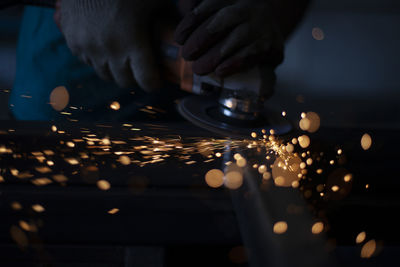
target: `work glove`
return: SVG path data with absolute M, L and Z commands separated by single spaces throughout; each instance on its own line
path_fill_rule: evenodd
M 170 1 L 162 0 L 65 0 L 61 2 L 60 12 L 56 13 L 56 19 L 60 18 L 60 27 L 72 52 L 84 62 L 92 66 L 101 78 L 107 80 L 113 80 L 121 87 L 129 87 L 137 84 L 146 91 L 150 91 L 161 86 L 160 70 L 156 60 L 156 52 L 159 45 L 154 43 L 153 26 L 154 18 L 159 18 L 159 14 L 171 9 Z
M 189 61 L 193 61 L 193 70 L 196 74 L 203 75 L 214 72 L 222 78 L 260 65 L 267 65 L 273 69 L 283 61 L 283 54 L 284 39 L 276 22 L 273 13 L 273 9 L 268 0 L 191 0 L 194 8 L 184 16 L 175 33 L 175 39 L 178 44 L 183 45 L 183 57 Z

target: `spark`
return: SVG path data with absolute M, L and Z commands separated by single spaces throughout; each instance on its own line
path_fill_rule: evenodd
M 110 189 L 111 187 L 110 183 L 108 181 L 104 180 L 101 180 L 97 181 L 97 187 L 101 190 L 106 191 Z
M 357 235 L 356 240 L 355 240 L 357 244 L 360 244 L 364 242 L 366 238 L 366 232 L 364 231 L 362 232 L 361 232 Z
M 205 180 L 208 186 L 209 186 L 213 188 L 217 188 L 221 187 L 224 183 L 224 174 L 221 170 L 215 169 L 211 169 L 213 170 L 208 171 L 206 175 L 205 176 Z
M 316 222 L 312 227 L 312 233 L 316 235 L 322 233 L 322 232 L 324 229 L 324 224 L 321 222 Z
M 361 250 L 360 256 L 362 257 L 360 258 L 368 258 L 372 257 L 376 250 L 376 241 L 373 239 L 364 244 L 364 245 Z
M 346 182 L 350 182 L 352 179 L 352 174 L 346 174 L 344 177 L 344 181 Z
M 70 97 L 69 94 L 68 90 L 64 86 L 61 86 L 57 87 L 51 92 L 50 97 L 50 104 L 54 110 L 59 111 L 61 111 L 65 109 L 68 105 Z
M 34 204 L 33 206 L 32 204 L 32 209 L 36 212 L 41 213 L 45 211 L 45 209 L 42 205 L 38 204 Z
M 366 133 L 366 134 L 363 135 L 361 139 L 361 145 L 364 151 L 365 150 L 369 150 L 371 148 L 372 144 L 372 139 L 370 135 Z
M 302 148 L 306 148 L 310 145 L 310 141 L 311 142 L 309 137 L 307 135 L 303 135 L 299 137 L 298 138 L 299 143 Z
M 276 222 L 273 227 L 273 232 L 276 234 L 283 234 L 287 231 L 288 227 L 288 226 L 287 222 L 283 221 L 278 221 L 280 222 Z
M 110 104 L 110 108 L 116 111 L 120 110 L 121 107 L 119 102 L 115 101 Z
M 119 212 L 120 210 L 118 208 L 114 208 L 110 210 L 109 209 L 108 214 L 109 214 L 113 215 Z
M 11 203 L 11 208 L 14 210 L 19 211 L 17 210 L 22 210 L 22 206 L 19 202 L 15 201 Z
M 236 171 L 229 171 L 225 176 L 225 186 L 230 189 L 233 190 L 237 189 L 241 187 L 243 183 L 243 176 L 240 172 Z

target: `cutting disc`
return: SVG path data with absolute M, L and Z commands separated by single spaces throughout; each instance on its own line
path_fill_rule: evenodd
M 279 113 L 271 110 L 265 109 L 258 118 L 257 120 L 251 121 L 241 121 L 229 118 L 224 115 L 220 112 L 219 105 L 217 99 L 205 96 L 191 96 L 181 100 L 178 105 L 178 110 L 182 116 L 194 124 L 200 127 L 226 137 L 240 137 L 238 138 L 248 137 L 253 132 L 259 133 L 263 130 L 267 130 L 268 134 L 270 130 L 274 130 L 277 135 L 284 135 L 290 132 L 293 128 L 291 123 Z

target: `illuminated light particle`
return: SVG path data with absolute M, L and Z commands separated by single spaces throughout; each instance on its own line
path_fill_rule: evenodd
M 259 165 L 258 171 L 260 174 L 264 174 L 267 170 L 267 167 L 265 165 L 261 165 L 260 167 Z
M 283 233 L 287 232 L 288 227 L 287 222 L 283 221 L 278 221 L 280 222 L 276 222 L 273 227 L 273 232 L 276 234 L 285 234 Z
M 19 175 L 19 171 L 17 169 L 11 168 L 13 169 L 10 169 L 11 174 L 14 176 L 18 176 Z
M 304 131 L 308 131 L 310 129 L 311 125 L 311 121 L 307 118 L 304 118 L 300 120 L 299 125 L 300 129 Z
M 323 170 L 321 169 L 317 169 L 316 173 L 317 171 L 317 174 L 322 174 L 323 172 Z
M 57 132 L 58 129 L 57 128 L 54 124 L 51 128 L 51 129 L 53 132 Z
M 34 204 L 33 206 L 32 204 L 32 209 L 36 212 L 41 213 L 45 211 L 45 209 L 42 205 L 38 204 Z
M 251 136 L 252 138 L 256 138 L 257 137 L 257 133 L 253 132 L 252 131 Z
M 10 227 L 10 230 L 11 238 L 17 243 L 19 247 L 24 248 L 25 248 L 28 246 L 29 242 L 27 237 L 25 233 L 18 227 L 14 225 Z
M 320 196 L 323 197 L 324 195 L 323 191 L 322 193 L 321 191 Z
M 355 240 L 357 244 L 360 244 L 365 241 L 366 237 L 366 232 L 364 231 L 362 232 L 361 232 L 357 235 Z
M 110 183 L 108 181 L 104 180 L 101 180 L 97 181 L 97 187 L 101 190 L 106 191 L 110 189 L 111 187 Z
M 299 143 L 302 148 L 307 148 L 310 144 L 311 143 L 310 139 L 307 135 L 303 135 L 299 137 L 298 138 Z
M 320 28 L 318 27 L 314 27 L 312 30 L 312 36 L 315 40 L 320 41 L 324 40 L 325 39 L 325 35 L 324 31 Z
M 65 161 L 71 165 L 78 165 L 79 163 L 79 161 L 77 159 L 73 158 L 66 158 Z
M 293 138 L 291 142 L 292 142 L 292 144 L 296 145 L 298 143 L 298 139 L 297 138 Z
M 5 181 L 4 177 L 0 175 L 0 183 L 4 182 Z
M 10 205 L 12 209 L 17 211 L 22 209 L 22 206 L 19 202 L 15 201 L 10 204 Z
M 68 179 L 65 175 L 61 174 L 57 174 L 59 175 L 53 175 L 52 177 L 56 182 L 63 183 L 67 181 L 68 181 Z
M 35 167 L 35 170 L 40 173 L 43 174 L 49 173 L 53 171 L 49 168 L 45 166 L 41 166 L 39 167 Z
M 307 128 L 309 129 L 305 130 L 311 133 L 314 133 L 318 131 L 320 127 L 321 123 L 321 121 L 320 117 L 317 113 L 313 112 L 307 112 L 306 115 L 305 120 L 306 118 L 309 122 L 309 126 Z
M 242 158 L 240 158 L 236 163 L 238 167 L 245 167 L 247 163 L 246 159 Z
M 110 210 L 109 209 L 108 214 L 109 214 L 113 215 L 119 212 L 120 210 L 118 208 L 114 208 Z
M 301 164 L 300 162 L 300 167 L 301 169 L 305 169 L 306 167 L 306 163 L 302 162 Z
M 272 158 L 269 156 L 267 156 L 266 159 L 269 160 Z
M 351 181 L 353 177 L 352 174 L 346 174 L 344 177 L 344 181 L 346 182 L 350 182 Z
M 318 192 L 322 192 L 324 189 L 324 185 L 323 184 L 319 184 L 318 186 L 317 184 L 316 191 Z
M 232 172 L 228 172 L 225 176 L 225 183 L 224 183 L 226 187 L 232 190 L 235 190 L 239 188 L 243 185 L 243 176 L 240 172 L 234 171 L 230 171 Z
M 287 112 L 286 111 L 282 111 L 282 115 L 284 118 L 287 114 Z
M 36 226 L 32 225 L 25 221 L 21 220 L 19 222 L 19 226 L 24 230 L 28 232 L 36 232 L 37 230 Z
M 270 135 L 275 135 L 275 133 L 276 133 L 274 129 L 271 129 L 270 131 Z
M 270 172 L 266 172 L 264 173 L 263 174 L 263 179 L 265 180 L 269 180 L 272 176 Z
M 226 166 L 230 166 L 232 163 L 233 162 L 229 161 L 225 163 Z
M 110 106 L 111 109 L 117 111 L 118 109 L 119 111 L 121 107 L 119 102 L 115 101 L 111 103 Z
M 221 170 L 215 169 L 211 169 L 213 170 L 208 171 L 205 176 L 205 180 L 208 186 L 212 188 L 217 188 L 221 187 L 224 183 L 224 174 Z
M 54 166 L 54 162 L 49 160 L 49 161 L 46 162 L 48 166 Z
M 104 138 L 101 140 L 102 144 L 107 146 L 111 145 L 111 143 L 110 139 L 106 138 Z
M 366 184 L 365 187 L 367 190 L 369 188 L 369 184 Z
M 239 153 L 235 153 L 237 154 L 234 154 L 234 159 L 237 160 L 241 159 L 242 157 Z
M 261 132 L 264 134 L 266 134 L 268 132 L 264 129 L 263 128 Z
M 337 152 L 338 155 L 340 155 L 344 152 L 343 151 L 342 149 L 338 149 Z
M 364 244 L 361 250 L 360 257 L 363 258 L 368 258 L 372 257 L 376 250 L 376 241 L 373 239 Z
M 297 181 L 293 181 L 292 183 L 292 187 L 294 188 L 298 188 L 300 185 L 301 184 Z
M 59 111 L 61 111 L 65 109 L 68 105 L 70 98 L 68 90 L 64 86 L 61 86 L 54 88 L 50 95 L 50 104 L 54 110 Z
M 340 188 L 338 187 L 340 186 L 335 185 L 331 187 L 331 190 L 334 192 L 338 192 Z
M 364 150 L 369 150 L 371 148 L 372 144 L 372 139 L 370 135 L 366 133 L 366 134 L 363 135 L 361 139 L 361 146 L 363 149 Z
M 131 159 L 127 156 L 124 155 L 119 157 L 119 161 L 121 164 L 126 166 L 131 164 Z
M 66 145 L 71 148 L 74 148 L 75 146 L 76 145 L 72 142 L 67 142 Z
M 257 169 L 259 167 L 258 164 L 254 164 L 252 167 L 255 169 Z
M 292 153 L 294 150 L 294 146 L 292 144 L 288 144 L 286 147 L 286 151 L 289 153 Z
M 329 165 L 334 165 L 335 163 L 334 159 L 333 161 L 332 159 L 329 163 L 331 164 Z
M 324 224 L 321 222 L 317 222 L 315 223 L 314 223 L 311 229 L 311 232 L 316 235 L 322 233 L 324 229 Z
M 301 117 L 302 119 L 306 118 L 306 113 L 304 112 L 301 113 Z
M 284 177 L 280 176 L 279 176 L 274 179 L 275 185 L 281 187 L 285 186 L 286 181 Z
M 50 179 L 46 178 L 39 178 L 31 181 L 34 185 L 39 186 L 44 186 L 52 183 L 52 181 Z
M 312 165 L 313 161 L 311 158 L 308 158 L 306 162 L 308 166 L 309 165 Z
M 214 155 L 218 158 L 222 156 L 222 154 L 218 152 Z

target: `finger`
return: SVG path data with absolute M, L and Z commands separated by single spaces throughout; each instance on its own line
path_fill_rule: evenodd
M 246 46 L 246 45 L 252 37 L 250 31 L 250 25 L 247 23 L 243 23 L 245 24 L 241 24 L 236 28 L 232 31 L 232 32 L 226 39 L 224 42 L 223 46 L 221 48 L 221 57 L 224 58 L 232 54 L 238 50 Z
M 92 67 L 93 67 L 93 63 L 92 59 L 88 56 L 84 54 L 80 54 L 82 55 L 79 55 L 79 59 L 84 63 L 87 65 L 91 66 Z
M 119 87 L 123 88 L 127 88 L 133 86 L 135 83 L 134 76 L 133 78 L 133 73 L 131 72 L 129 59 L 118 59 L 110 62 L 109 65 L 110 71 L 112 75 L 113 79 L 117 84 Z
M 180 13 L 184 16 L 190 12 L 197 6 L 200 4 L 202 0 L 179 0 L 178 6 Z
M 220 9 L 234 2 L 233 0 L 205 0 L 192 11 L 188 13 L 179 24 L 176 29 L 174 36 L 175 41 L 179 44 L 183 45 L 192 33 L 206 20 Z
M 147 40 L 143 45 L 133 50 L 130 54 L 130 67 L 133 73 L 135 79 L 139 86 L 144 90 L 149 92 L 160 88 L 162 84 L 161 82 L 161 78 L 158 64 L 154 56 L 154 52 L 151 48 L 150 39 L 146 38 L 141 40 Z
M 221 42 L 210 49 L 203 55 L 200 58 L 193 62 L 192 67 L 193 72 L 196 74 L 201 75 L 205 75 L 214 72 L 217 67 L 220 63 L 222 58 L 220 52 L 222 44 Z
M 212 34 L 224 32 L 236 26 L 242 22 L 247 18 L 249 14 L 246 8 L 244 8 L 239 5 L 230 5 L 218 11 L 211 21 L 207 26 L 207 30 Z
M 205 16 L 213 14 L 217 11 L 224 7 L 231 5 L 235 3 L 235 0 L 203 0 L 197 7 L 193 9 L 193 13 L 198 16 Z
M 262 43 L 255 42 L 247 46 L 242 49 L 237 53 L 225 60 L 216 68 L 216 74 L 222 77 L 229 76 L 234 74 L 248 69 L 252 67 L 261 62 L 266 55 L 265 54 L 269 52 L 270 45 Z
M 103 80 L 104 80 L 108 81 L 113 79 L 113 77 L 110 70 L 108 62 L 103 63 L 95 62 L 93 65 L 93 67 L 95 70 L 98 76 Z
M 229 34 L 230 30 L 239 24 L 243 20 L 243 16 L 238 15 L 239 11 L 236 6 L 231 6 L 221 10 L 214 16 L 210 18 L 194 31 L 185 43 L 183 47 L 182 53 L 183 57 L 187 60 L 197 60 L 204 53 L 214 45 L 219 42 L 220 42 Z

